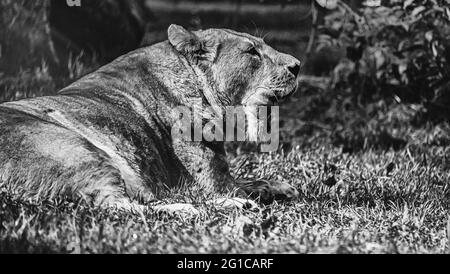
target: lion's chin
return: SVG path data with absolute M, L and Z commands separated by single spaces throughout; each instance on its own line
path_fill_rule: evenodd
M 286 88 L 282 95 L 277 98 L 277 103 L 283 102 L 285 100 L 295 93 L 298 89 L 298 85 L 296 82 L 286 87 Z

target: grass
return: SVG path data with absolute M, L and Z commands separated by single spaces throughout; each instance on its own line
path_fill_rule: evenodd
M 230 160 L 234 176 L 246 178 L 263 178 L 288 181 L 300 191 L 300 199 L 291 202 L 264 206 L 257 212 L 218 209 L 206 204 L 205 200 L 215 198 L 175 190 L 164 202 L 192 202 L 203 212 L 200 216 L 192 217 L 172 216 L 149 211 L 143 216 L 111 210 L 95 209 L 84 203 L 67 201 L 35 202 L 17 200 L 4 193 L 0 194 L 0 253 L 445 253 L 449 250 L 446 232 L 450 192 L 450 127 L 448 122 L 416 123 L 423 111 L 419 105 L 389 104 L 382 100 L 361 106 L 344 104 L 345 98 L 307 87 L 285 104 L 282 110 L 283 124 L 282 130 L 283 150 L 269 154 L 261 154 L 230 146 Z
M 448 245 L 445 231 L 447 219 L 445 196 L 449 174 L 443 168 L 423 166 L 422 155 L 412 152 L 385 152 L 367 151 L 353 155 L 343 154 L 339 148 L 325 148 L 303 150 L 295 149 L 285 155 L 280 154 L 243 156 L 248 163 L 257 167 L 250 172 L 256 176 L 276 175 L 294 184 L 302 194 L 299 200 L 284 204 L 273 204 L 262 208 L 261 212 L 244 212 L 220 210 L 204 205 L 201 197 L 192 196 L 169 199 L 182 202 L 190 199 L 205 213 L 194 218 L 163 215 L 150 212 L 143 217 L 120 212 L 94 209 L 84 204 L 62 202 L 54 204 L 27 204 L 12 199 L 5 194 L 1 195 L 1 207 L 0 252 L 37 253 L 66 253 L 75 247 L 75 252 L 90 253 L 306 253 L 444 253 Z M 386 164 L 395 161 L 397 166 L 387 175 Z M 430 161 L 439 161 L 441 154 L 429 154 Z M 337 182 L 334 186 L 326 186 L 331 181 Z

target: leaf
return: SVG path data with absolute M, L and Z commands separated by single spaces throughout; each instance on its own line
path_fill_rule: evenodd
M 450 10 L 447 6 L 444 10 L 445 11 L 445 15 L 446 15 L 448 20 L 450 20 Z
M 439 55 L 438 46 L 437 42 L 433 42 L 435 43 L 432 43 L 432 52 L 434 57 L 437 57 Z
M 426 10 L 426 7 L 422 6 L 419 6 L 417 7 L 412 11 L 411 16 L 414 18 L 418 17 L 420 14 L 421 13 Z
M 383 66 L 386 62 L 387 61 L 385 56 L 382 51 L 383 50 L 376 50 L 373 55 L 375 62 L 376 68 L 379 69 Z
M 414 0 L 406 0 L 403 5 L 403 9 L 407 9 L 409 6 L 413 4 Z
M 425 33 L 425 37 L 428 42 L 431 42 L 433 39 L 433 31 L 431 30 Z
M 407 70 L 408 66 L 406 62 L 404 63 L 399 65 L 398 67 L 398 71 L 400 75 L 403 75 Z
M 337 8 L 338 4 L 338 0 L 316 0 L 316 3 L 320 6 L 329 10 L 333 10 Z
M 366 0 L 363 4 L 364 6 L 374 8 L 372 7 L 377 7 L 381 6 L 381 0 Z

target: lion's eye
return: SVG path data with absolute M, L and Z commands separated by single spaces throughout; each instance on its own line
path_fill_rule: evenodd
M 247 53 L 254 56 L 261 57 L 259 52 L 257 51 L 255 47 L 251 47 L 245 52 Z

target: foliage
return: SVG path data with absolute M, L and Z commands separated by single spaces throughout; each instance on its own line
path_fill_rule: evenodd
M 398 101 L 417 102 L 423 103 L 430 107 L 439 107 L 447 111 L 450 100 L 450 14 L 449 0 L 419 0 L 397 1 L 391 0 L 375 6 L 366 6 L 357 13 L 350 12 L 346 9 L 339 9 L 326 16 L 318 38 L 318 51 L 327 46 L 345 48 L 346 56 L 335 68 L 333 74 L 333 86 L 356 94 L 358 101 L 371 100 L 380 96 L 394 98 Z

